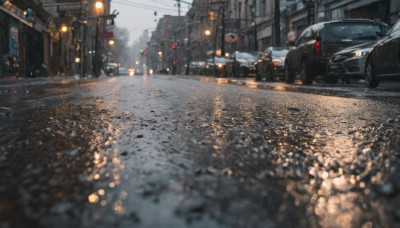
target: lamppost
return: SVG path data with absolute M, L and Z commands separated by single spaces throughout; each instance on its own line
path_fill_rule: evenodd
M 204 31 L 206 32 L 204 32 L 207 37 L 209 37 L 211 35 L 211 31 L 208 29 L 206 30 Z
M 205 35 L 207 39 L 206 42 L 206 54 L 207 58 L 206 59 L 206 63 L 207 69 L 209 68 L 208 59 L 207 53 L 209 48 L 209 39 L 212 34 L 211 30 L 210 29 L 206 29 L 204 32 Z M 212 57 L 213 57 L 212 63 L 215 65 L 215 58 L 214 53 Z
M 189 75 L 190 73 L 191 55 L 191 24 L 193 21 L 194 15 L 189 15 L 188 18 L 188 22 L 187 20 L 188 26 L 188 32 L 187 37 L 188 35 L 187 52 L 187 62 L 186 71 L 186 75 Z
M 94 66 L 94 74 L 97 78 L 99 76 L 100 72 L 100 56 L 101 58 L 99 51 L 100 47 L 99 49 L 99 21 L 100 11 L 103 7 L 103 3 L 102 1 L 98 1 L 95 3 L 95 7 L 97 11 L 96 20 L 95 19 L 96 26 L 95 43 L 95 47 Z
M 63 34 L 67 32 L 68 31 L 68 27 L 66 25 L 62 25 L 59 32 L 60 32 L 59 35 L 60 33 L 59 42 L 59 56 L 60 60 L 59 65 L 59 71 L 57 72 L 61 73 L 59 72 L 64 72 L 63 56 L 65 56 L 62 53 L 62 46 Z
M 110 56 L 114 55 L 113 54 L 113 49 L 112 49 L 115 43 L 116 42 L 112 39 L 111 38 L 108 42 L 109 48 L 108 46 L 107 57 L 107 63 L 111 62 L 110 61 Z

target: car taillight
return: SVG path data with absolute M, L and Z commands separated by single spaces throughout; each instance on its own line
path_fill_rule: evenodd
M 321 43 L 320 41 L 316 41 L 313 46 L 315 56 L 316 55 L 320 55 L 321 53 Z
M 275 67 L 279 66 L 282 62 L 280 59 L 272 59 L 272 62 L 274 66 Z

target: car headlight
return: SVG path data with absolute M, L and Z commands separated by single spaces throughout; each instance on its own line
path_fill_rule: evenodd
M 353 53 L 353 57 L 360 57 L 366 55 L 367 55 L 368 52 L 364 51 L 354 51 Z

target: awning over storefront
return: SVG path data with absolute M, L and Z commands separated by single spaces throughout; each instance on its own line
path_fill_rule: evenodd
M 356 9 L 364 6 L 369 5 L 376 2 L 381 1 L 379 0 L 362 0 L 364 1 L 359 1 L 352 3 L 348 5 L 348 8 L 352 9 Z

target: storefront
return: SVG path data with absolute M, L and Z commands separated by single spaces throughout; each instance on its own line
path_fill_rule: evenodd
M 1 43 L 0 50 L 1 59 L 0 72 L 0 76 L 13 76 L 17 75 L 22 76 L 32 76 L 43 72 L 44 55 L 43 34 L 35 29 L 33 25 L 34 18 L 31 9 L 23 10 L 19 8 L 7 1 L 2 5 L 0 7 L 0 30 L 1 34 L 0 43 Z
M 391 24 L 390 18 L 390 14 L 391 8 L 390 9 L 391 1 L 389 0 L 365 0 L 363 1 L 333 1 L 326 4 L 327 12 L 330 12 L 329 19 L 334 20 L 338 20 L 348 18 L 363 18 L 367 19 L 378 20 Z

